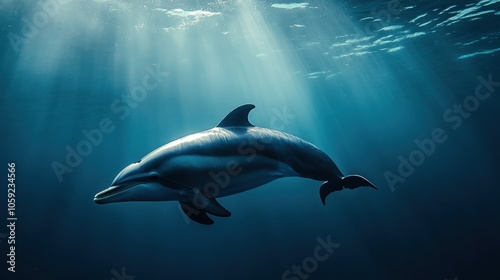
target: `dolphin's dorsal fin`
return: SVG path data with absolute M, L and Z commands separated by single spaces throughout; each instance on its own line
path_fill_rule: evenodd
M 255 108 L 255 105 L 251 104 L 246 104 L 238 107 L 232 110 L 217 126 L 218 127 L 231 127 L 236 126 L 249 127 L 247 126 L 253 127 L 253 126 L 248 120 L 248 115 L 251 110 Z

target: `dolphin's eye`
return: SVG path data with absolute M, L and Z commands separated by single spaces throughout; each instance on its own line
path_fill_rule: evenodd
M 159 178 L 159 174 L 155 172 L 150 174 L 150 179 L 153 181 L 157 181 Z
M 133 163 L 136 164 L 140 163 L 142 159 L 140 160 L 139 160 Z

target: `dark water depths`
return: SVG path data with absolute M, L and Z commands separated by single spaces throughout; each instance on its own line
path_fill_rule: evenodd
M 500 139 L 499 120 L 500 96 L 500 1 L 311 1 L 302 3 L 255 1 L 6 1 L 0 1 L 2 43 L 0 47 L 0 104 L 2 133 L 0 154 L 5 178 L 1 193 L 0 264 L 2 279 L 122 279 L 135 280 L 182 279 L 499 279 L 500 241 L 499 197 Z M 220 203 L 232 212 L 231 218 L 215 218 L 215 224 L 209 227 L 187 222 L 176 202 L 94 204 L 93 194 L 109 186 L 118 171 L 158 147 L 182 136 L 213 127 L 233 108 L 245 102 L 257 105 L 249 118 L 254 125 L 282 130 L 310 141 L 329 154 L 345 174 L 362 174 L 380 188 L 377 192 L 369 189 L 346 190 L 332 194 L 324 207 L 318 197 L 320 182 L 299 178 L 281 179 L 251 191 L 219 199 Z M 7 163 L 16 163 L 16 186 L 15 273 L 7 271 L 8 240 Z M 330 240 L 336 246 L 316 251 L 317 246 Z M 97 131 L 103 135 L 90 141 L 87 135 Z

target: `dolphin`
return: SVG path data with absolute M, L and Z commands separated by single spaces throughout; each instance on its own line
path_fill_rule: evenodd
M 98 204 L 129 201 L 179 201 L 182 210 L 189 218 L 198 223 L 207 225 L 214 224 L 208 214 L 220 217 L 227 217 L 232 214 L 217 202 L 216 198 L 243 192 L 260 186 L 279 178 L 297 176 L 325 182 L 320 186 L 320 197 L 323 204 L 330 193 L 344 189 L 354 189 L 362 186 L 377 189 L 371 182 L 359 175 L 344 176 L 337 166 L 328 155 L 312 144 L 295 136 L 282 132 L 265 128 L 256 127 L 249 122 L 248 117 L 250 111 L 256 107 L 252 104 L 245 104 L 234 109 L 214 128 L 187 136 L 163 145 L 145 156 L 140 160 L 125 167 L 116 177 L 108 188 L 96 194 L 93 200 Z

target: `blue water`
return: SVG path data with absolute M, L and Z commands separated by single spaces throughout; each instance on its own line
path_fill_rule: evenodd
M 8 176 L 7 164 L 14 161 L 16 181 L 15 273 L 8 271 L 9 238 L 6 179 L 2 182 L 0 245 L 2 279 L 113 279 L 117 280 L 198 279 L 500 279 L 500 218 L 499 188 L 500 148 L 499 112 L 500 100 L 500 1 L 341 1 L 275 2 L 250 0 L 230 1 L 48 1 L 18 1 L 0 0 L 1 54 L 0 70 L 1 158 L 4 176 Z M 215 126 L 230 110 L 245 102 L 257 105 L 249 117 L 254 125 L 285 131 L 313 143 L 327 153 L 345 174 L 361 174 L 378 186 L 378 191 L 363 188 L 332 193 L 323 207 L 318 194 L 321 182 L 300 178 L 284 178 L 250 191 L 217 200 L 233 214 L 228 218 L 215 218 L 214 226 L 199 225 L 186 219 L 176 202 L 136 202 L 98 205 L 93 202 L 94 194 L 107 187 L 122 168 L 171 140 Z M 335 244 L 328 250 L 320 246 L 326 241 Z

